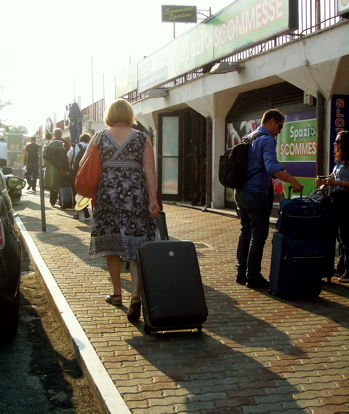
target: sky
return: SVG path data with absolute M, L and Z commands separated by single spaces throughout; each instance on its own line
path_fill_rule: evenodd
M 129 65 L 157 51 L 172 41 L 174 37 L 173 23 L 161 23 L 161 5 L 188 5 L 197 7 L 198 17 L 204 15 L 214 14 L 233 2 L 233 0 L 199 0 L 199 2 L 185 1 L 175 3 L 159 0 L 0 0 L 0 101 L 12 101 L 13 104 L 0 111 L 0 120 L 6 124 L 28 127 L 29 135 L 34 134 L 39 125 L 45 126 L 48 117 L 57 121 L 63 120 L 66 105 L 75 101 L 81 103 L 81 108 L 86 107 L 113 92 L 116 74 Z M 175 28 L 176 37 L 194 27 L 193 24 L 176 23 Z

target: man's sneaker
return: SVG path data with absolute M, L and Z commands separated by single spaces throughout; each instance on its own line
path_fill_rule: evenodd
M 245 286 L 249 288 L 263 288 L 268 289 L 269 287 L 269 283 L 261 274 L 259 277 L 248 279 Z
M 237 275 L 236 279 L 236 283 L 244 285 L 246 284 L 246 276 L 244 275 Z
M 341 282 L 349 282 L 349 276 L 348 276 L 345 274 L 339 278 L 338 281 Z

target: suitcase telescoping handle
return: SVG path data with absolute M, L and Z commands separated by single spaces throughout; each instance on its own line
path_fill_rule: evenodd
M 288 191 L 288 199 L 291 199 L 292 186 L 289 186 Z M 300 199 L 302 199 L 302 196 L 303 188 L 302 186 L 302 191 L 300 193 Z

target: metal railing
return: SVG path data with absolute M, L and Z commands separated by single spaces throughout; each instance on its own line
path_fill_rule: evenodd
M 342 17 L 337 16 L 337 8 L 335 0 L 298 0 L 299 18 L 299 25 L 297 30 L 287 35 L 276 36 L 272 39 L 241 51 L 233 53 L 220 61 L 235 62 L 244 61 L 251 57 L 266 51 L 270 50 L 288 43 L 300 38 L 310 35 L 316 32 L 327 28 L 336 24 L 342 20 Z M 194 79 L 208 72 L 201 68 L 181 76 L 162 85 L 161 88 L 168 89 Z M 135 91 L 125 96 L 132 104 L 144 98 L 144 94 Z

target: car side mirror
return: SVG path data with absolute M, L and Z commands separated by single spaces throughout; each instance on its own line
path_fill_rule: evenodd
M 8 177 L 6 181 L 7 187 L 10 190 L 20 190 L 24 188 L 26 184 L 26 181 L 23 179 L 19 177 L 14 176 L 12 177 Z

